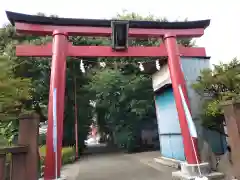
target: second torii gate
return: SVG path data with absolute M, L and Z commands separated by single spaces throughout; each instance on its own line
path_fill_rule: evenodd
M 116 47 L 100 46 L 74 46 L 68 42 L 68 36 L 92 36 L 109 37 L 118 32 L 111 28 L 113 21 L 109 20 L 81 19 L 54 18 L 28 15 L 12 12 L 7 12 L 8 19 L 15 26 L 18 33 L 41 35 L 53 35 L 53 42 L 49 44 L 40 46 L 28 45 L 20 45 L 16 47 L 16 56 L 52 57 L 50 86 L 48 112 L 47 149 L 45 163 L 45 171 L 44 175 L 45 180 L 49 180 L 55 178 L 55 162 L 53 142 L 53 101 L 54 89 L 57 89 L 57 133 L 57 160 L 58 164 L 57 175 L 60 175 L 63 128 L 64 110 L 65 81 L 66 67 L 66 56 L 81 57 L 168 57 L 168 62 L 177 109 L 183 138 L 184 150 L 187 162 L 190 164 L 197 164 L 198 158 L 194 152 L 198 153 L 196 139 L 191 137 L 179 89 L 181 87 L 189 109 L 190 109 L 184 78 L 180 64 L 180 56 L 191 57 L 206 57 L 205 48 L 189 48 L 177 45 L 176 38 L 188 38 L 199 37 L 204 34 L 204 29 L 209 26 L 210 20 L 195 21 L 187 22 L 167 22 L 145 21 L 129 21 L 123 25 L 127 28 L 126 35 L 126 41 L 128 36 L 138 38 L 147 38 L 151 37 L 158 38 L 163 38 L 164 43 L 157 47 L 127 47 L 125 42 L 124 47 L 120 51 Z M 119 43 L 120 47 L 123 44 Z M 194 142 L 195 146 L 191 143 Z

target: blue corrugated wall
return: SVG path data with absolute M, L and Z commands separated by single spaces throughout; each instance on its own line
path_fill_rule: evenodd
M 182 138 L 179 121 L 174 98 L 172 88 L 169 88 L 160 93 L 156 96 L 156 101 L 158 117 L 159 136 L 160 146 L 161 155 L 165 157 L 181 160 L 185 160 Z
M 199 119 L 199 116 L 201 112 L 201 99 L 199 95 L 195 93 L 195 92 L 191 87 L 194 82 L 196 82 L 196 80 L 200 74 L 201 70 L 205 69 L 210 67 L 209 59 L 191 58 L 181 58 L 181 61 L 183 72 L 187 87 L 189 101 L 190 101 L 192 115 L 194 120 Z M 215 131 L 213 131 L 204 128 L 200 126 L 196 128 L 198 128 L 198 132 L 199 138 L 201 138 L 207 141 L 211 147 L 213 152 L 219 154 L 223 154 L 226 150 L 227 143 L 226 141 L 226 137 Z M 196 123 L 199 124 L 201 123 Z
M 162 156 L 179 160 L 185 160 L 183 144 L 177 112 L 174 98 L 172 89 L 169 88 L 160 93 L 156 94 L 156 108 L 158 115 L 158 125 L 159 131 L 160 149 Z M 209 59 L 189 58 L 181 58 L 181 63 L 184 76 L 185 77 L 189 100 L 190 102 L 193 119 L 195 119 L 199 117 L 201 106 L 200 98 L 194 91 L 191 87 L 192 85 L 200 74 L 201 70 L 209 67 Z M 198 132 L 200 137 L 207 139 L 209 143 L 212 148 L 213 152 L 218 153 L 223 153 L 226 148 L 226 138 L 220 134 L 209 130 L 205 130 L 205 129 L 197 125 Z

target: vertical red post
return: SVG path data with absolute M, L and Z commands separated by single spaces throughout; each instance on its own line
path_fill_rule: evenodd
M 76 143 L 75 141 L 76 151 L 75 158 L 77 159 L 79 158 L 78 145 L 78 118 L 77 103 L 77 94 L 76 90 L 77 86 L 76 81 L 76 76 L 74 76 L 74 100 L 75 100 L 74 104 L 75 108 L 74 106 L 75 114 L 75 139 Z
M 179 86 L 181 86 L 185 99 L 189 109 L 190 111 L 190 106 L 187 94 L 186 86 L 184 76 L 182 71 L 180 59 L 180 55 L 178 49 L 176 38 L 176 36 L 171 34 L 166 34 L 164 37 L 164 41 L 168 54 L 168 64 L 172 83 L 173 91 L 175 99 L 177 111 L 178 113 L 181 131 L 183 138 L 184 150 L 187 162 L 190 164 L 197 164 L 197 163 L 199 159 L 197 145 L 197 140 L 191 137 L 191 136 L 186 117 L 183 104 L 182 103 L 181 97 L 179 89 Z M 197 153 L 197 159 L 194 152 L 194 151 Z M 194 143 L 194 147 L 192 141 L 192 139 Z
M 47 140 L 46 144 L 47 144 L 45 161 L 44 178 L 46 180 L 51 180 L 55 178 L 56 165 L 55 162 L 55 155 L 53 147 L 53 91 L 56 87 L 57 91 L 57 108 L 56 106 L 57 112 L 57 160 L 58 164 L 57 169 L 58 178 L 60 176 L 61 160 L 62 139 L 63 133 L 64 108 L 65 90 L 66 63 L 67 49 L 68 40 L 67 39 L 67 34 L 64 32 L 54 31 L 53 35 L 52 54 L 51 70 L 50 85 L 49 97 L 48 112 L 48 121 Z

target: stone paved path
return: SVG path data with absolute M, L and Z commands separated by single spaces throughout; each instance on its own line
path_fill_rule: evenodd
M 118 154 L 114 154 L 116 155 L 105 155 L 92 157 L 85 159 L 82 164 L 81 162 L 79 165 L 79 171 L 77 180 L 169 180 L 171 179 L 171 175 L 170 171 L 166 172 L 157 170 L 148 164 L 142 163 L 144 162 L 139 161 L 139 159 L 134 157 L 130 155 Z
M 83 158 L 78 162 L 71 166 L 68 171 L 68 180 L 171 180 L 171 175 L 172 169 L 160 165 L 154 162 L 153 157 L 157 153 L 151 152 L 145 152 L 147 153 L 127 154 L 120 153 L 104 154 L 90 155 Z

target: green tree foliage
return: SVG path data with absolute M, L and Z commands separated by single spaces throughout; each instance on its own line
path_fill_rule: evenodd
M 90 91 L 91 97 L 96 103 L 96 111 L 100 130 L 109 134 L 113 137 L 116 144 L 121 147 L 125 148 L 129 151 L 135 150 L 139 142 L 142 124 L 150 123 L 156 120 L 154 102 L 154 95 L 153 93 L 151 76 L 139 71 L 138 64 L 137 62 L 155 61 L 150 58 L 143 58 L 139 59 L 135 58 L 102 58 L 98 61 L 105 61 L 108 67 L 104 68 L 96 67 L 93 71 L 89 73 L 90 81 L 85 87 Z M 122 14 L 118 14 L 115 19 L 134 20 L 150 20 L 167 21 L 165 18 L 161 19 L 150 15 L 147 17 L 143 17 L 135 13 L 123 12 Z M 130 39 L 130 44 L 133 46 L 158 46 L 162 41 L 155 38 L 147 38 L 145 39 Z M 195 44 L 189 39 L 181 39 L 178 43 L 187 46 L 191 46 Z
M 0 57 L 0 66 L 1 70 L 0 75 L 0 89 L 1 93 L 0 100 L 0 109 L 1 107 L 0 115 L 0 119 L 2 120 L 15 119 L 17 114 L 21 114 L 25 99 L 26 100 L 31 99 L 30 90 L 30 80 L 25 78 L 16 78 L 12 72 L 12 68 L 11 63 L 8 58 L 4 57 Z
M 206 69 L 202 71 L 196 83 L 193 84 L 193 87 L 198 94 L 202 97 L 204 101 L 203 106 L 203 112 L 202 116 L 203 121 L 203 125 L 209 128 L 215 129 L 219 131 L 222 124 L 224 120 L 223 113 L 221 108 L 220 103 L 227 100 L 238 99 L 240 91 L 240 61 L 235 58 L 229 63 L 221 63 L 218 65 L 214 65 L 213 69 Z
M 49 58 L 16 57 L 15 52 L 15 46 L 19 44 L 33 44 L 38 45 L 45 44 L 52 41 L 52 37 L 46 36 L 47 37 L 42 37 L 27 35 L 17 35 L 13 26 L 8 25 L 0 29 L 0 53 L 8 58 L 8 63 L 11 63 L 12 73 L 13 77 L 20 82 L 21 79 L 23 81 L 28 78 L 31 86 L 30 90 L 31 99 L 24 101 L 24 106 L 26 110 L 33 110 L 39 114 L 42 122 L 47 120 L 47 110 L 49 94 L 50 72 L 51 59 Z M 82 87 L 86 82 L 86 78 L 82 74 L 78 68 L 73 69 L 73 63 L 79 68 L 79 62 L 75 59 L 69 58 L 67 62 L 67 68 L 66 93 L 64 125 L 64 134 L 63 145 L 71 145 L 75 144 L 74 125 L 74 101 L 73 78 L 76 77 L 78 85 L 77 86 L 77 101 L 79 108 L 78 118 L 80 127 L 78 132 L 79 136 L 79 148 L 83 147 L 84 141 L 87 135 L 88 131 L 88 126 L 91 120 L 90 113 L 91 108 L 88 104 L 88 99 L 83 95 L 84 91 Z M 79 37 L 71 37 L 70 40 L 75 44 L 85 44 L 89 43 L 86 39 Z M 8 118 L 11 114 L 7 114 Z M 19 85 L 16 82 L 16 87 Z M 13 128 L 16 128 L 15 124 Z M 15 87 L 14 83 L 13 88 Z
M 65 115 L 64 124 L 64 133 L 63 144 L 67 146 L 68 145 L 74 145 L 75 143 L 75 132 L 74 127 L 75 123 L 74 108 L 75 101 L 74 92 L 75 84 L 76 86 L 76 91 L 77 109 L 78 115 L 77 113 L 78 123 L 78 133 L 79 147 L 81 151 L 84 146 L 84 140 L 85 140 L 87 136 L 89 131 L 89 127 L 91 123 L 92 117 L 92 108 L 89 103 L 89 101 L 88 90 L 83 87 L 84 85 L 88 83 L 88 77 L 87 77 L 83 74 L 81 72 L 79 68 L 79 61 L 76 59 L 70 59 L 67 63 L 67 72 L 65 100 L 65 112 L 64 117 Z M 75 80 L 76 77 L 76 82 Z
M 24 103 L 27 100 L 31 99 L 31 95 L 30 92 L 31 88 L 30 79 L 22 78 L 18 78 L 14 77 L 14 75 L 12 71 L 12 64 L 7 57 L 0 56 L 0 66 L 1 70 L 0 75 L 0 89 L 1 93 L 0 98 L 0 134 L 1 138 L 10 143 L 13 138 L 16 130 L 13 122 L 9 120 L 16 120 L 19 115 L 25 111 Z
M 137 135 L 139 138 L 139 129 L 142 122 L 147 120 L 152 121 L 155 117 L 155 112 L 153 99 L 153 94 L 151 82 L 151 77 L 141 74 L 137 68 L 138 67 L 134 67 L 138 73 L 133 73 L 125 74 L 123 70 L 119 69 L 114 69 L 106 68 L 96 72 L 93 76 L 90 82 L 86 87 L 88 89 L 95 95 L 91 96 L 96 103 L 96 108 L 100 129 L 115 136 L 119 141 L 117 144 L 129 148 L 134 148 L 128 146 L 130 145 L 137 144 L 132 142 L 137 140 Z M 120 140 L 125 133 L 127 139 Z

